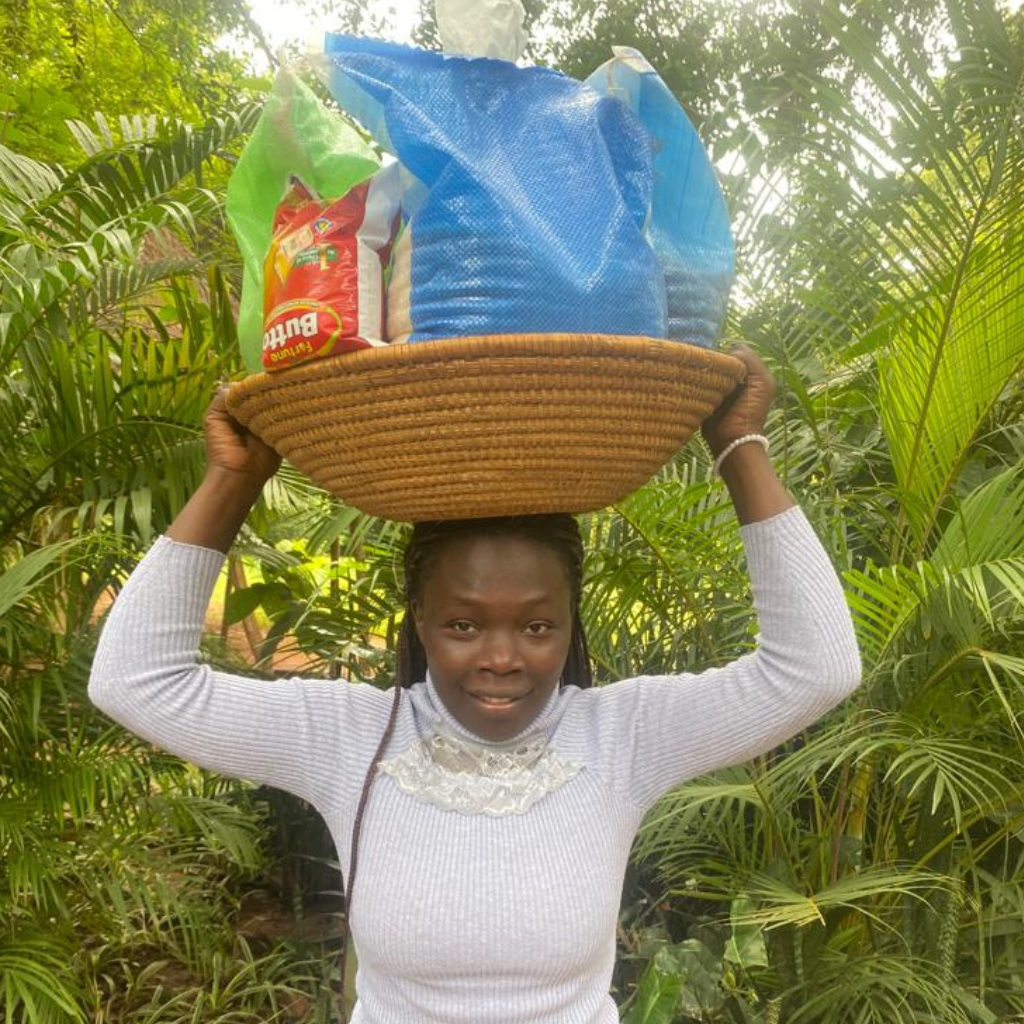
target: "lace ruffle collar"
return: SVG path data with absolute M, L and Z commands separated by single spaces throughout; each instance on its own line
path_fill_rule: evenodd
M 578 775 L 583 765 L 560 756 L 549 744 L 548 727 L 560 697 L 557 691 L 529 728 L 509 741 L 498 743 L 485 742 L 460 724 L 443 705 L 428 675 L 426 686 L 435 717 L 427 733 L 402 752 L 381 762 L 378 770 L 390 776 L 401 791 L 433 805 L 462 813 L 498 816 L 524 813 L 539 800 Z

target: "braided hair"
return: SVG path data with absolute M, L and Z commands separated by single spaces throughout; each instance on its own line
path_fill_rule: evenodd
M 569 514 L 547 514 L 463 520 L 421 522 L 416 524 L 404 555 L 404 595 L 406 607 L 397 645 L 396 685 L 407 688 L 424 679 L 427 667 L 425 652 L 415 628 L 412 606 L 422 596 L 422 588 L 446 546 L 454 540 L 475 537 L 511 537 L 533 541 L 547 546 L 559 556 L 570 585 L 573 621 L 569 652 L 560 683 L 584 688 L 592 685 L 592 676 L 588 648 L 580 613 L 583 572 L 583 545 L 577 521 Z

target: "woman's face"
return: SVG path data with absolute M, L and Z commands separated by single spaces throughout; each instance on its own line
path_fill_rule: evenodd
M 568 654 L 573 624 L 571 590 L 564 566 L 556 552 L 545 544 L 521 537 L 466 537 L 446 543 L 413 606 L 415 623 L 438 694 L 451 714 L 467 728 L 486 740 L 499 741 L 513 737 L 532 722 L 558 685 Z

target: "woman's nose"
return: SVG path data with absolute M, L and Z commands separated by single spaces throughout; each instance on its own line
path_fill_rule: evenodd
M 521 667 L 521 662 L 518 645 L 514 636 L 505 631 L 490 631 L 487 635 L 483 651 L 482 667 L 497 673 L 507 673 Z

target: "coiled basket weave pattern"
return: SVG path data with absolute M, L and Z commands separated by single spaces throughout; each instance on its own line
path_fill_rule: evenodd
M 734 357 L 678 342 L 621 336 L 545 334 L 459 338 L 371 349 L 313 361 L 279 373 L 254 375 L 231 387 L 227 400 L 231 413 L 322 487 L 361 511 L 392 520 L 412 521 L 595 510 L 613 504 L 646 482 L 683 444 L 743 377 L 744 365 Z

